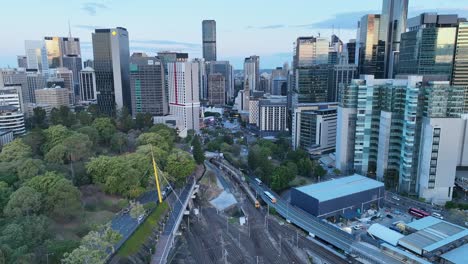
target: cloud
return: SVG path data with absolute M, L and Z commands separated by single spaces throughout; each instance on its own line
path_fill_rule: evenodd
M 104 10 L 109 8 L 104 4 L 95 2 L 88 2 L 83 4 L 81 9 L 88 13 L 89 15 L 94 16 L 96 15 L 98 10 Z
M 97 28 L 104 28 L 104 27 L 93 25 L 73 25 L 74 28 L 82 29 L 87 30 L 95 30 Z
M 246 29 L 262 29 L 260 30 L 269 29 L 276 29 L 283 28 L 287 27 L 287 25 L 281 24 L 274 24 L 274 25 L 258 26 L 259 27 L 255 26 L 247 26 Z

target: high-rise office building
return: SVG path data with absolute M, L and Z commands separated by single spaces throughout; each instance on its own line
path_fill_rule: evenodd
M 206 76 L 209 76 L 210 74 L 214 74 L 218 73 L 223 75 L 225 80 L 225 83 L 226 103 L 232 100 L 233 100 L 234 94 L 234 79 L 233 68 L 229 61 L 210 61 L 212 62 L 207 62 L 206 67 Z M 208 83 L 207 89 L 209 89 L 209 85 Z
M 456 43 L 454 63 L 453 68 L 452 81 L 452 85 L 456 86 L 460 86 L 465 88 L 465 95 L 464 112 L 468 114 L 468 22 L 460 22 L 458 25 L 457 39 Z
M 22 135 L 26 133 L 24 115 L 22 111 L 17 107 L 10 105 L 0 105 L 0 130 L 6 131 L 13 131 L 14 136 Z
M 165 87 L 165 76 L 163 64 L 157 57 L 150 57 L 143 53 L 133 53 L 130 59 L 130 82 L 132 101 L 132 112 L 134 117 L 139 113 L 148 113 L 154 116 L 166 116 L 169 112 L 168 104 Z
M 325 38 L 315 37 L 299 37 L 296 41 L 295 45 L 293 61 L 293 69 L 297 69 L 299 67 L 303 67 L 322 64 L 328 64 L 329 40 Z
M 129 47 L 129 38 L 128 31 L 124 28 L 119 27 L 111 29 L 96 29 L 92 35 L 94 62 L 94 69 L 96 74 L 97 96 L 98 105 L 100 112 L 109 115 L 115 115 L 117 110 L 121 110 L 125 106 L 131 113 L 131 97 L 129 71 L 130 60 Z
M 337 103 L 309 103 L 305 104 L 297 104 L 292 113 L 292 146 L 294 150 L 303 149 L 312 154 L 323 154 L 334 150 L 336 143 L 337 109 Z
M 202 23 L 202 29 L 203 51 L 203 58 L 207 61 L 216 61 L 217 59 L 216 42 L 216 21 L 214 20 L 203 20 Z
M 61 88 L 60 86 L 57 86 L 53 88 L 49 88 L 39 89 L 35 91 L 36 99 L 36 103 L 39 104 L 43 104 L 50 105 L 51 108 L 60 108 L 60 106 L 70 106 L 69 97 L 69 90 L 65 88 Z
M 70 69 L 62 67 L 59 68 L 57 68 L 52 71 L 54 78 L 55 77 L 63 80 L 63 85 L 58 85 L 66 89 L 69 91 L 69 103 L 74 105 L 75 101 L 75 87 L 74 74 Z
M 377 78 L 384 78 L 385 73 L 384 68 L 384 52 L 380 49 L 384 48 L 378 45 L 379 37 L 380 15 L 376 14 L 369 14 L 363 16 L 359 22 L 357 36 L 356 51 L 359 74 L 368 74 L 373 75 Z
M 47 61 L 48 59 L 49 68 L 55 68 L 62 67 L 63 65 L 62 61 L 63 53 L 63 47 L 62 38 L 58 37 L 44 37 L 44 41 L 47 54 Z
M 442 175 L 454 183 L 456 169 L 460 162 L 462 153 L 460 146 L 465 145 L 463 137 L 465 133 L 462 129 L 453 134 L 451 124 L 455 127 L 461 127 L 463 122 L 461 118 L 463 99 L 463 91 L 460 87 L 450 86 L 448 82 L 424 82 L 422 76 L 410 76 L 406 79 L 375 79 L 371 76 L 366 75 L 361 79 L 353 80 L 351 84 L 343 87 L 338 112 L 338 125 L 337 134 L 342 135 L 337 139 L 336 160 L 337 168 L 345 172 L 357 172 L 370 175 L 376 175 L 379 180 L 388 182 L 389 175 L 397 175 L 398 181 L 387 187 L 396 188 L 403 192 L 417 194 L 422 197 L 437 203 L 444 202 L 451 199 L 451 191 L 445 180 L 437 182 L 434 178 L 438 175 Z M 433 143 L 437 142 L 431 133 L 439 128 L 446 139 L 443 152 L 438 147 L 432 148 Z M 421 188 L 437 188 L 436 192 L 431 191 L 425 192 Z M 427 155 L 432 152 L 436 153 L 431 156 L 435 161 L 428 161 Z M 425 168 L 431 168 L 432 173 L 427 173 Z M 438 160 L 445 165 L 438 166 Z M 445 151 L 451 148 L 453 152 Z M 446 161 L 453 159 L 452 163 Z
M 18 68 L 27 68 L 27 57 L 23 55 L 19 55 L 18 54 L 17 59 Z
M 259 56 L 254 55 L 244 59 L 244 83 L 248 78 L 249 82 L 249 86 L 251 91 L 255 91 L 259 89 L 260 77 L 260 60 Z
M 401 34 L 400 57 L 398 67 L 398 74 L 403 75 L 408 75 L 413 74 L 424 75 L 426 79 L 445 81 L 450 81 L 452 76 L 453 65 L 457 34 L 458 19 L 458 15 L 438 15 L 435 13 L 424 13 L 408 20 L 408 32 Z
M 40 71 L 43 73 L 47 73 L 49 69 L 48 64 L 46 47 L 43 41 L 30 40 L 26 40 L 25 43 L 25 51 L 27 59 L 27 68 L 30 69 L 35 69 Z
M 281 67 L 277 67 L 277 68 L 273 70 L 270 79 L 270 93 L 273 95 L 281 95 L 286 96 L 288 91 L 287 92 L 288 82 L 288 70 L 285 69 Z
M 382 12 L 380 17 L 379 30 L 379 51 L 384 52 L 384 58 L 383 56 L 385 78 L 393 78 L 397 64 L 398 64 L 400 44 L 401 34 L 405 32 L 406 30 L 408 7 L 409 0 L 383 0 Z
M 36 70 L 32 70 L 28 69 L 26 72 L 27 88 L 26 93 L 23 93 L 23 97 L 25 98 L 27 97 L 26 102 L 31 103 L 35 103 L 35 91 L 39 89 L 42 89 L 46 87 L 46 81 L 47 77 Z
M 329 75 L 328 98 L 328 102 L 338 102 L 339 100 L 338 95 L 339 97 L 339 88 L 341 84 L 347 85 L 351 83 L 352 79 L 354 79 L 358 77 L 357 65 L 353 64 L 338 64 L 330 66 L 329 70 L 330 68 Z
M 348 63 L 351 64 L 356 64 L 356 39 L 350 39 L 350 41 L 346 44 L 346 48 L 345 49 L 348 55 Z
M 294 88 L 292 92 L 293 99 L 293 104 L 310 103 L 316 103 L 327 102 L 328 98 L 328 85 L 329 69 L 329 65 L 325 64 L 320 65 L 310 66 L 302 66 L 295 69 L 295 83 Z
M 210 74 L 208 77 L 208 104 L 214 106 L 224 106 L 225 104 L 225 84 L 226 86 L 225 78 L 222 74 L 218 73 L 213 73 L 215 74 Z
M 83 101 L 91 101 L 96 100 L 96 78 L 94 69 L 90 68 L 91 67 L 87 67 L 80 71 L 79 79 L 80 77 L 80 100 Z
M 184 62 L 188 61 L 188 53 L 182 53 L 166 51 L 162 51 L 164 52 L 159 52 L 157 53 L 157 57 L 159 58 L 163 65 L 165 73 L 165 87 L 166 101 L 169 102 L 169 98 L 168 77 L 168 65 L 166 64 L 173 62 Z M 169 107 L 168 110 L 169 112 Z
M 18 111 L 24 112 L 25 107 L 23 103 L 21 89 L 21 85 L 15 84 L 9 84 L 3 85 L 4 84 L 0 85 L 0 105 L 8 105 L 16 107 L 20 110 Z
M 21 90 L 18 92 L 20 95 L 21 100 L 21 104 L 25 105 L 30 102 L 31 98 L 29 93 L 28 86 L 26 71 L 23 67 L 19 69 L 0 69 L 0 87 L 2 87 L 2 85 L 11 85 L 20 86 Z
M 200 92 L 199 90 L 200 100 L 207 100 L 208 96 L 208 78 L 206 70 L 206 66 L 207 66 L 204 60 L 203 59 L 195 58 L 193 61 L 193 62 L 198 63 L 199 75 L 198 77 L 199 83 Z
M 199 117 L 200 119 L 200 109 L 198 79 L 198 63 L 188 62 L 172 62 L 167 64 L 168 72 L 169 102 L 170 110 L 170 114 L 178 117 L 181 121 L 181 128 L 179 133 L 183 138 L 187 135 L 188 130 L 194 130 L 198 132 L 200 128 Z
M 264 98 L 260 98 L 258 101 L 258 114 L 257 125 L 260 132 L 262 136 L 267 136 L 274 135 L 278 133 L 283 131 L 287 131 L 287 98 L 284 96 L 271 96 Z

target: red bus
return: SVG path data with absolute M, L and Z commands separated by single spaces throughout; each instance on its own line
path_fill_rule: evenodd
M 418 218 L 421 218 L 426 217 L 431 215 L 429 213 L 419 209 L 415 208 L 409 208 L 408 213 Z

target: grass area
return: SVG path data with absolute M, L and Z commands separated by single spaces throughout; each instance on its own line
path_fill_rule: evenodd
M 146 219 L 138 228 L 133 234 L 122 246 L 117 253 L 119 256 L 126 257 L 136 254 L 141 247 L 146 241 L 151 234 L 153 229 L 158 228 L 158 222 L 160 219 L 168 209 L 168 204 L 165 202 L 161 203 Z
M 200 181 L 200 183 L 205 185 L 208 186 L 216 185 L 217 184 L 216 177 L 215 173 L 213 171 L 209 170 L 207 170 L 204 175 Z

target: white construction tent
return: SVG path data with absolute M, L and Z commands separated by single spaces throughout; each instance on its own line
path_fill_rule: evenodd
M 403 238 L 404 236 L 402 234 L 388 228 L 380 224 L 376 223 L 370 226 L 367 231 L 370 235 L 377 238 L 382 240 L 391 245 L 396 246 L 397 246 L 399 239 Z

